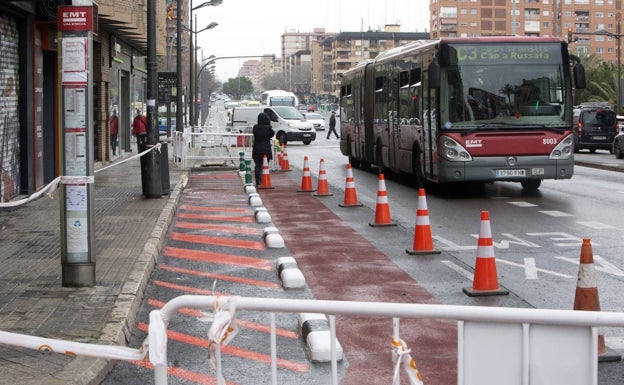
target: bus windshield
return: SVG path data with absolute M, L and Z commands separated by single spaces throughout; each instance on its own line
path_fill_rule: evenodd
M 564 104 L 570 103 L 571 97 L 570 91 L 566 84 L 560 45 L 556 44 L 534 45 L 528 44 L 481 45 L 469 44 L 448 45 L 448 60 L 442 68 L 442 83 L 440 99 L 442 129 L 463 130 L 495 129 L 499 130 L 523 128 L 558 128 L 570 127 L 569 117 L 565 113 L 567 109 Z

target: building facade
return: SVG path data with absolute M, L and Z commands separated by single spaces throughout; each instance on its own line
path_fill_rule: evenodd
M 621 29 L 622 1 L 618 0 L 487 0 L 431 0 L 429 5 L 430 13 L 430 29 L 432 38 L 495 35 L 552 36 L 566 38 L 570 28 L 578 40 L 571 44 L 571 49 L 577 53 L 598 54 L 606 62 L 616 63 L 618 42 Z
M 61 174 L 60 160 L 62 156 L 60 145 L 63 131 L 60 117 L 59 42 L 58 13 L 59 7 L 73 5 L 71 0 L 22 0 L 0 2 L 0 92 L 0 200 L 6 202 L 20 195 L 31 195 Z M 113 110 L 118 112 L 120 149 L 130 151 L 130 128 L 134 108 L 145 106 L 147 74 L 145 59 L 147 45 L 146 30 L 147 11 L 145 2 L 132 2 L 121 0 L 99 0 L 94 4 L 93 61 L 93 89 L 89 99 L 93 109 L 92 145 L 94 162 L 107 162 L 113 159 L 110 138 L 109 121 Z M 166 16 L 165 3 L 158 0 L 156 9 L 157 29 L 157 54 L 166 56 Z

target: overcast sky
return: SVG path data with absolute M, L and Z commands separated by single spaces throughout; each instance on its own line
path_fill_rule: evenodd
M 429 30 L 429 0 L 223 0 L 222 5 L 199 8 L 193 12 L 198 21 L 196 30 L 202 30 L 212 21 L 220 24 L 213 29 L 200 32 L 197 37 L 199 46 L 198 57 L 214 55 L 218 57 L 233 56 L 275 54 L 281 57 L 280 38 L 284 32 L 294 30 L 300 32 L 312 32 L 314 28 L 323 27 L 329 32 L 349 32 L 373 29 L 383 29 L 384 24 L 401 24 L 401 32 L 424 32 Z M 237 76 L 238 68 L 246 59 L 224 59 L 216 61 L 216 74 L 218 79 L 223 81 Z M 194 8 L 201 4 L 203 0 L 192 0 Z

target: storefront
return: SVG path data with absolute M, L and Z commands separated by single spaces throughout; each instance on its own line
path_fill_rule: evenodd
M 132 138 L 131 134 L 132 124 L 135 110 L 139 108 L 146 114 L 146 107 L 144 102 L 146 97 L 146 89 L 147 73 L 145 69 L 145 57 L 140 55 L 129 46 L 112 37 L 111 42 L 112 57 L 111 64 L 110 91 L 109 114 L 112 114 L 113 111 L 117 111 L 119 122 L 118 144 L 120 151 L 131 152 L 135 147 L 131 145 Z M 116 156 L 120 156 L 118 151 Z M 112 157 L 112 148 L 110 151 Z

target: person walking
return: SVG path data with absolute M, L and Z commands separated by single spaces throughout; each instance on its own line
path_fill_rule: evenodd
M 133 125 L 132 134 L 136 137 L 137 143 L 138 152 L 140 153 L 145 150 L 145 146 L 147 145 L 147 120 L 140 109 L 136 109 L 136 115 L 133 121 Z
M 256 185 L 260 187 L 261 183 L 263 161 L 264 154 L 266 155 L 268 161 L 272 160 L 272 150 L 270 141 L 275 133 L 271 125 L 269 116 L 265 112 L 258 114 L 257 123 L 253 127 L 253 136 L 252 157 L 255 167 L 255 175 Z
M 339 139 L 339 135 L 337 133 L 335 126 L 336 126 L 336 122 L 335 111 L 332 111 L 329 121 L 329 129 L 326 140 L 327 139 L 330 139 L 330 136 L 332 132 L 334 133 L 337 139 Z
M 110 139 L 112 152 L 113 152 L 113 155 L 116 155 L 116 151 L 118 142 L 118 128 L 119 122 L 116 110 L 113 110 L 112 114 L 109 120 Z

